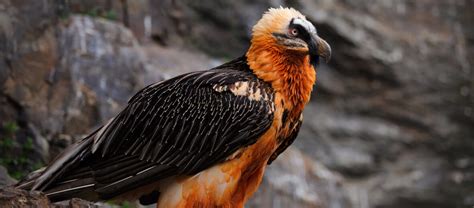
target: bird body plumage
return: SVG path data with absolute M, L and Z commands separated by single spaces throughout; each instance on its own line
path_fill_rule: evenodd
M 301 125 L 303 108 L 308 101 L 316 78 L 314 64 L 308 53 L 312 53 L 310 46 L 294 49 L 302 40 L 290 36 L 286 42 L 298 41 L 290 44 L 291 50 L 280 45 L 278 41 L 286 37 L 288 24 L 298 17 L 298 23 L 315 34 L 315 28 L 295 9 L 270 9 L 254 27 L 251 46 L 246 55 L 210 70 L 187 73 L 165 81 L 148 86 L 131 98 L 126 108 L 110 121 L 87 137 L 67 149 L 44 170 L 37 172 L 34 177 L 19 184 L 21 188 L 44 191 L 51 200 L 58 201 L 73 197 L 95 200 L 124 199 L 129 200 L 138 199 L 145 204 L 157 202 L 157 207 L 242 207 L 246 201 L 256 190 L 262 179 L 265 168 L 294 141 Z M 304 41 L 322 41 L 313 33 L 312 39 Z M 327 44 L 320 51 L 327 52 Z

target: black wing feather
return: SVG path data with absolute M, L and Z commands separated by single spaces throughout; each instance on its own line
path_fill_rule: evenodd
M 94 141 L 84 147 L 88 154 L 80 154 L 81 158 L 72 158 L 66 161 L 74 161 L 74 164 L 68 164 L 69 170 L 62 170 L 61 174 L 55 174 L 57 170 L 45 171 L 47 176 L 43 177 L 41 181 L 36 181 L 36 189 L 46 191 L 54 189 L 55 184 L 63 184 L 65 179 L 72 179 L 66 176 L 78 176 L 89 179 L 94 177 L 95 181 L 94 189 L 101 198 L 110 198 L 124 192 L 148 183 L 174 175 L 183 174 L 194 174 L 224 160 L 238 149 L 253 144 L 270 127 L 273 120 L 273 94 L 268 84 L 258 79 L 249 71 L 230 70 L 232 65 L 223 65 L 223 67 L 207 71 L 189 73 L 163 82 L 146 87 L 130 99 L 129 104 L 122 112 L 89 139 Z M 252 100 L 245 96 L 238 96 L 229 91 L 217 91 L 212 87 L 219 86 L 231 85 L 238 81 L 247 82 L 260 89 L 266 99 Z M 53 182 L 44 183 L 51 178 L 55 178 Z M 57 194 L 56 199 L 61 199 L 65 197 Z M 109 165 L 103 162 L 110 161 Z

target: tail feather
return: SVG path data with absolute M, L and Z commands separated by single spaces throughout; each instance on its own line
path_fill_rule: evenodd
M 34 185 L 35 181 L 39 178 L 44 171 L 45 171 L 46 167 L 44 167 L 30 173 L 24 178 L 15 185 L 16 188 L 27 190 L 31 190 Z
M 97 196 L 90 196 L 88 192 L 93 193 L 90 190 L 94 188 L 94 183 L 90 180 L 93 178 L 90 171 L 86 170 L 69 175 L 67 177 L 63 177 L 71 172 L 81 159 L 87 157 L 90 153 L 93 141 L 92 137 L 97 131 L 87 137 L 69 147 L 50 164 L 46 167 L 31 173 L 24 179 L 17 184 L 16 187 L 22 189 L 31 191 L 35 190 L 44 192 L 53 202 L 67 199 L 73 197 L 81 197 L 81 198 L 94 200 Z
M 53 187 L 45 191 L 45 193 L 51 201 L 55 202 L 64 200 L 72 198 L 80 198 L 85 199 L 91 201 L 95 201 L 99 200 L 99 195 L 94 192 L 95 182 L 93 178 L 85 178 L 81 179 L 78 179 L 66 181 L 53 185 Z

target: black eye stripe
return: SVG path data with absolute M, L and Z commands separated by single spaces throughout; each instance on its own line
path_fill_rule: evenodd
M 309 21 L 299 18 L 292 18 L 290 22 L 289 29 L 297 29 L 299 34 L 301 34 L 301 37 L 298 37 L 304 40 L 307 40 L 307 38 L 310 38 L 310 34 L 312 33 L 316 33 L 316 29 Z
M 310 40 L 310 36 L 307 30 L 302 26 L 298 24 L 296 24 L 290 23 L 290 27 L 289 25 L 290 32 L 292 29 L 296 29 L 298 31 L 298 35 L 295 37 L 300 38 L 305 41 L 309 41 Z

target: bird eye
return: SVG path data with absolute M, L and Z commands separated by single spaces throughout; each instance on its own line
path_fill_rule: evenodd
M 290 28 L 290 34 L 295 37 L 298 35 L 298 30 L 296 28 L 292 28 L 291 30 Z

